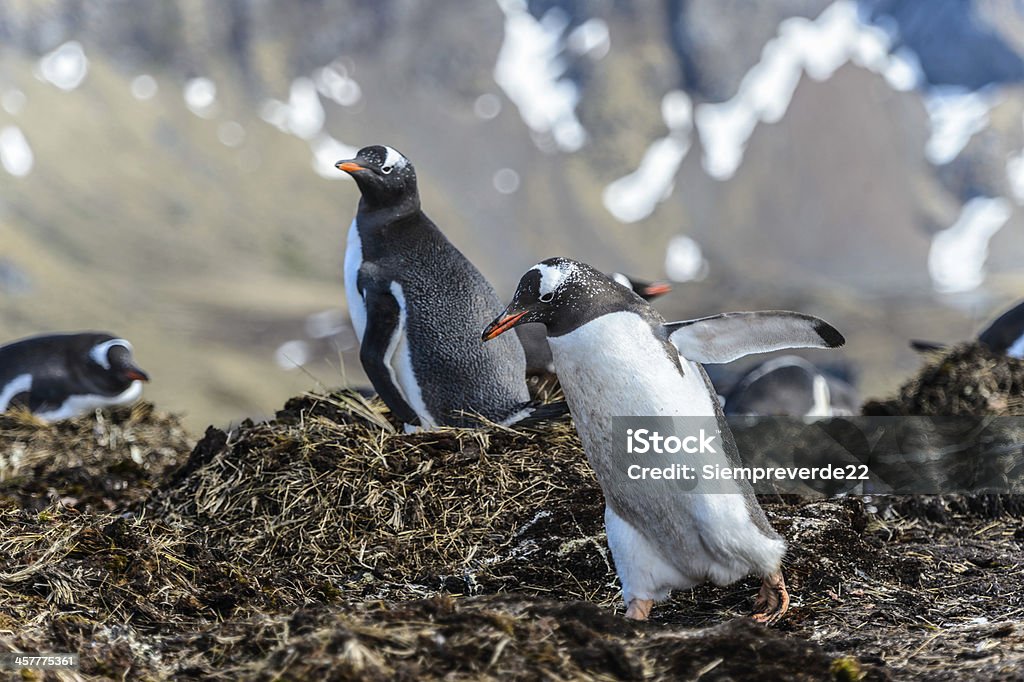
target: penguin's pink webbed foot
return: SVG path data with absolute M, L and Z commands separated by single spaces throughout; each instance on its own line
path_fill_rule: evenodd
M 628 603 L 625 617 L 633 620 L 644 621 L 648 619 L 654 602 L 653 600 L 637 599 L 633 599 Z
M 766 625 L 770 625 L 778 621 L 789 608 L 789 596 L 781 570 L 768 576 L 764 577 L 761 588 L 754 606 L 754 612 L 751 617 L 756 621 Z

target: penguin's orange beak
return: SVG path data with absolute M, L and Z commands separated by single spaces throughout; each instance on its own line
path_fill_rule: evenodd
M 641 294 L 646 297 L 652 297 L 661 296 L 670 292 L 671 292 L 672 288 L 671 284 L 658 282 L 659 283 L 652 283 L 644 287 Z
M 128 380 L 147 382 L 149 381 L 149 376 L 142 370 L 136 367 L 132 367 L 125 371 L 124 375 Z
M 354 162 L 350 161 L 339 161 L 336 165 L 337 168 L 341 170 L 346 172 L 351 173 L 363 170 L 367 170 L 363 167 Z
M 504 313 L 489 324 L 482 334 L 482 341 L 488 341 L 493 339 L 512 328 L 527 315 L 528 311 L 523 311 L 515 314 L 510 314 Z

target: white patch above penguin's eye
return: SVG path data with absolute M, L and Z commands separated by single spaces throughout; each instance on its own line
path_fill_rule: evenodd
M 98 365 L 105 369 L 110 370 L 109 353 L 110 349 L 114 346 L 123 346 L 131 353 L 133 349 L 131 345 L 127 340 L 121 339 L 113 339 L 98 344 L 91 349 L 89 354 L 91 359 Z
M 566 269 L 560 267 L 543 264 L 538 264 L 533 269 L 541 273 L 541 280 L 539 286 L 539 291 L 541 299 L 550 292 L 558 290 L 569 274 Z
M 402 154 L 390 147 L 385 146 L 386 155 L 381 165 L 381 169 L 383 173 L 387 174 L 396 168 L 401 168 L 407 165 L 408 161 Z

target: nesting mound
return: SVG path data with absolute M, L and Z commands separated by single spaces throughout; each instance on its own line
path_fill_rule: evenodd
M 211 428 L 172 483 L 150 501 L 149 512 L 174 525 L 192 528 L 204 543 L 240 559 L 251 576 L 291 577 L 277 598 L 293 605 L 334 593 L 359 598 L 410 599 L 441 591 L 467 595 L 513 589 L 545 589 L 570 565 L 579 584 L 567 586 L 566 598 L 591 599 L 594 591 L 581 585 L 606 580 L 610 569 L 603 536 L 603 507 L 600 493 L 570 422 L 554 422 L 542 432 L 456 429 L 407 436 L 381 426 L 380 404 L 365 404 L 361 416 L 341 408 L 361 399 L 356 393 L 327 399 L 293 399 L 272 423 L 247 424 L 231 435 Z M 615 593 L 602 588 L 605 600 Z
M 41 510 L 56 500 L 68 508 L 107 510 L 133 508 L 145 498 L 167 471 L 176 467 L 187 458 L 192 442 L 176 415 L 156 413 L 150 403 L 139 403 L 130 408 L 117 408 L 77 419 L 48 424 L 24 412 L 0 414 L 0 508 Z
M 917 375 L 904 384 L 894 399 L 865 402 L 863 413 L 870 416 L 1024 416 L 1024 362 L 993 351 L 981 343 L 959 345 L 930 359 Z

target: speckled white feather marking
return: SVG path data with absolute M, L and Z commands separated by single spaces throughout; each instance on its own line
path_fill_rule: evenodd
M 19 394 L 31 390 L 33 380 L 31 374 L 23 374 L 17 376 L 5 386 L 0 394 L 0 412 L 6 411 L 12 399 Z
M 98 344 L 91 349 L 89 353 L 91 359 L 98 365 L 105 369 L 110 369 L 108 354 L 111 347 L 118 345 L 125 347 L 130 352 L 134 351 L 132 346 L 126 339 L 113 339 Z
M 541 275 L 541 280 L 539 286 L 539 294 L 543 296 L 557 290 L 569 275 L 570 270 L 566 267 L 552 266 L 544 264 L 537 264 L 533 269 L 538 271 Z
M 408 160 L 399 152 L 391 147 L 385 146 L 384 148 L 387 152 L 381 168 L 390 167 L 396 169 L 403 168 L 408 164 Z
M 133 381 L 129 388 L 115 396 L 85 395 L 74 395 L 67 398 L 59 408 L 44 412 L 34 413 L 37 417 L 45 421 L 57 421 L 72 418 L 90 413 L 96 409 L 109 406 L 132 404 L 142 395 L 143 385 L 141 381 Z
M 344 275 L 344 283 L 348 310 L 357 339 L 361 343 L 365 331 L 366 321 L 366 310 L 365 301 L 357 286 L 359 269 L 362 263 L 362 248 L 356 219 L 353 219 L 349 229 L 345 254 Z
M 392 281 L 389 289 L 399 305 L 399 325 L 390 343 L 385 356 L 385 363 L 390 369 L 393 382 L 407 403 L 419 416 L 422 427 L 432 429 L 437 428 L 437 422 L 429 411 L 424 400 L 413 369 L 410 349 L 407 337 L 408 320 L 406 302 L 403 289 L 398 282 Z
M 717 397 L 708 388 L 699 367 L 680 356 L 684 371 L 681 375 L 648 323 L 635 313 L 624 311 L 603 315 L 562 336 L 549 338 L 554 363 L 584 448 L 603 488 L 608 486 L 601 473 L 612 471 L 612 416 L 714 416 Z M 660 546 L 646 539 L 661 536 L 656 532 L 643 533 L 613 511 L 607 526 L 609 542 L 627 602 L 632 598 L 661 599 L 673 588 L 686 588 L 705 579 L 725 585 L 751 573 L 765 575 L 778 569 L 786 546 L 781 539 L 768 537 L 756 526 L 747 510 L 742 493 L 728 494 L 696 494 L 685 496 L 665 505 L 676 504 L 671 522 L 681 531 L 676 536 L 686 538 L 687 546 Z M 651 491 L 640 486 L 624 488 L 631 494 L 649 496 Z M 723 453 L 722 464 L 729 465 Z

